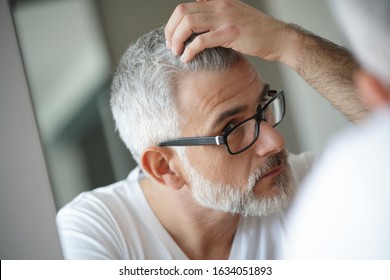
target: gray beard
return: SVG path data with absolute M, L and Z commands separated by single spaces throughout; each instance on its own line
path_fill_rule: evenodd
M 291 169 L 286 159 L 286 154 L 284 151 L 268 159 L 266 163 L 251 173 L 247 181 L 246 186 L 234 186 L 226 184 L 211 182 L 191 166 L 186 158 L 183 160 L 183 164 L 186 169 L 191 186 L 194 198 L 203 207 L 233 214 L 239 214 L 245 216 L 265 216 L 287 207 L 290 203 L 296 189 L 291 179 Z M 272 196 L 263 196 L 254 194 L 253 189 L 260 178 L 281 163 L 285 163 L 285 170 L 275 178 L 273 183 L 278 191 Z

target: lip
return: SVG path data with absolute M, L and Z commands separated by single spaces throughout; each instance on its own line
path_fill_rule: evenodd
M 282 171 L 283 169 L 283 165 L 280 165 L 263 176 L 262 178 L 270 178 L 278 176 Z

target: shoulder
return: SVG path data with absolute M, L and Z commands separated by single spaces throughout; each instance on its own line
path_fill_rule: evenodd
M 137 200 L 133 198 L 144 195 L 140 189 L 138 180 L 139 178 L 139 169 L 134 169 L 127 178 L 107 186 L 97 188 L 93 190 L 81 193 L 59 211 L 59 216 L 65 212 L 79 212 L 84 210 L 86 211 L 91 210 L 100 212 L 111 211 L 115 211 L 116 208 L 126 207 L 130 207 L 132 200 Z
M 100 187 L 95 189 L 91 191 L 87 191 L 80 194 L 67 204 L 59 211 L 58 216 L 60 216 L 68 213 L 75 214 L 79 214 L 83 212 L 94 212 L 100 215 L 107 211 L 113 211 L 117 208 L 122 207 L 127 204 L 124 203 L 131 194 L 129 192 L 129 188 L 136 187 L 134 182 L 130 182 L 126 180 L 123 180 L 104 187 Z
M 80 194 L 58 212 L 56 219 L 61 241 L 63 247 L 65 258 L 76 259 L 116 259 L 130 257 L 123 254 L 128 245 L 125 241 L 129 231 L 136 226 L 140 214 L 136 211 L 139 207 L 135 203 L 142 204 L 142 190 L 139 190 L 138 182 L 136 178 L 128 178 L 113 184 Z

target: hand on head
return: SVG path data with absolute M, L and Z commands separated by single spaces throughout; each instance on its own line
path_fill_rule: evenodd
M 198 53 L 205 49 L 220 46 L 233 49 L 242 53 L 249 55 L 256 56 L 269 60 L 279 60 L 282 55 L 284 44 L 281 43 L 286 34 L 286 24 L 275 19 L 251 7 L 240 1 L 234 0 L 214 0 L 206 1 L 200 1 L 182 4 L 176 7 L 167 24 L 165 30 L 167 45 L 172 50 L 175 55 L 181 55 L 182 62 L 188 62 Z M 200 35 L 184 48 L 185 43 L 192 33 L 199 33 Z

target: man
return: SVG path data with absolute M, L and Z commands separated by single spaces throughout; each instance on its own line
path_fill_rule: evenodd
M 289 226 L 289 247 L 284 252 L 284 258 L 324 259 L 390 259 L 390 163 L 390 55 L 390 2 L 386 0 L 344 0 L 331 2 L 335 15 L 343 28 L 352 48 L 362 67 L 355 75 L 355 81 L 361 97 L 373 112 L 371 118 L 357 130 L 351 128 L 336 137 L 331 143 L 314 171 L 305 183 L 292 212 L 292 218 L 295 222 Z
M 310 168 L 313 158 L 308 154 L 288 155 L 284 148 L 284 138 L 273 128 L 281 122 L 284 115 L 284 92 L 273 89 L 261 80 L 254 67 L 245 57 L 243 53 L 283 62 L 290 66 L 316 87 L 351 119 L 357 120 L 365 113 L 353 93 L 351 74 L 356 65 L 348 52 L 322 39 L 272 18 L 237 1 L 212 1 L 180 5 L 172 15 L 165 29 L 161 28 L 143 36 L 127 50 L 122 59 L 113 80 L 111 105 L 118 132 L 140 167 L 133 170 L 127 179 L 107 187 L 82 194 L 58 213 L 59 230 L 66 258 L 147 259 L 273 259 L 283 243 L 286 211 L 296 187 Z M 207 38 L 210 34 L 226 40 L 229 44 L 221 42 L 208 43 Z M 206 11 L 210 14 L 199 22 L 192 20 L 193 15 Z M 224 21 L 229 22 L 228 29 L 218 31 L 217 25 Z M 246 30 L 237 30 L 247 19 L 251 24 Z M 335 86 L 329 86 L 329 81 L 335 82 Z M 194 31 L 201 34 L 191 36 Z

